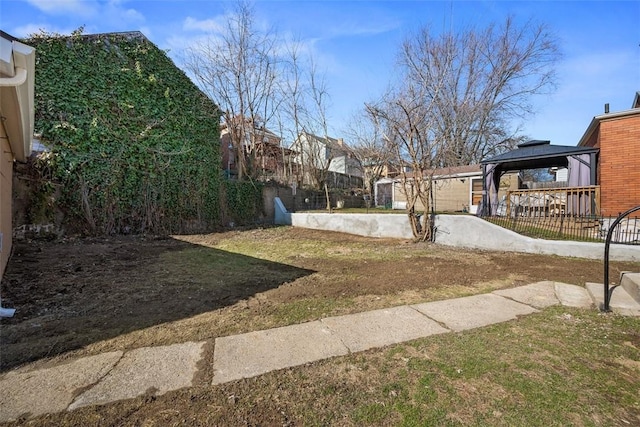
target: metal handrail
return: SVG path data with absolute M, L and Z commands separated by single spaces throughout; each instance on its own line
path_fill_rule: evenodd
M 605 243 L 604 260 L 604 304 L 603 311 L 607 312 L 611 311 L 610 308 L 610 304 L 611 294 L 609 288 L 609 252 L 612 235 L 616 227 L 624 218 L 628 216 L 632 213 L 640 210 L 640 206 L 637 206 L 619 215 L 616 219 L 610 226 L 608 230 L 606 239 Z

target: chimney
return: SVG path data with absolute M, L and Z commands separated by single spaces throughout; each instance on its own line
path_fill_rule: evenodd
M 344 146 L 344 142 L 343 138 L 338 138 L 337 141 L 339 146 L 342 146 L 340 147 Z
M 605 114 L 609 114 L 609 103 L 605 103 L 604 108 L 604 112 Z

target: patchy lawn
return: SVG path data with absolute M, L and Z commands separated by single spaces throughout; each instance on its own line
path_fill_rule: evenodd
M 40 365 L 88 354 L 191 341 L 213 340 L 217 337 L 367 310 L 474 294 L 548 279 L 581 285 L 588 281 L 602 282 L 602 262 L 537 255 L 459 250 L 436 245 L 370 238 L 334 233 L 283 227 L 169 238 L 135 237 L 18 243 L 2 283 L 3 305 L 17 308 L 16 317 L 1 320 L 2 372 L 30 361 Z M 205 378 L 200 386 L 152 398 L 143 398 L 42 417 L 25 423 L 31 425 L 418 425 L 616 425 L 640 424 L 640 320 L 556 307 L 514 322 L 462 333 L 438 336 L 213 387 Z M 612 279 L 622 270 L 640 270 L 639 263 L 612 263 Z

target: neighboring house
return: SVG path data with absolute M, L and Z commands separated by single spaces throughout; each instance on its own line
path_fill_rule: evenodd
M 613 217 L 633 207 L 640 205 L 640 91 L 635 94 L 631 109 L 613 113 L 607 113 L 594 117 L 579 142 L 578 147 L 590 147 L 599 149 L 597 172 L 597 182 L 600 187 L 600 215 L 607 217 Z
M 381 176 L 387 178 L 391 178 L 399 176 L 403 172 L 407 173 L 411 171 L 411 167 L 408 165 L 395 164 L 391 162 L 386 162 L 382 167 Z
M 399 175 L 401 172 L 401 167 L 397 166 L 387 159 L 381 159 L 376 156 L 366 158 L 360 158 L 362 166 L 364 186 L 363 187 L 365 200 L 375 205 L 376 201 L 375 197 L 376 193 L 376 184 L 380 179 L 387 178 L 392 178 Z M 387 198 L 384 194 L 380 194 L 381 201 Z M 405 166 L 405 172 L 410 172 L 409 168 Z M 384 206 L 384 201 L 380 203 Z M 388 189 L 391 187 L 385 187 Z
M 320 137 L 307 132 L 302 132 L 290 148 L 296 152 L 294 160 L 306 173 L 302 184 L 313 184 L 313 175 L 317 178 L 325 172 L 329 175 L 328 180 L 333 181 L 334 186 L 347 188 L 352 187 L 361 187 L 363 175 L 362 167 L 350 148 L 342 138 Z M 318 175 L 313 172 L 320 172 Z
M 293 173 L 293 164 L 292 159 L 294 151 L 281 145 L 281 138 L 273 132 L 264 127 L 253 123 L 251 119 L 245 119 L 235 118 L 236 133 L 243 135 L 244 140 L 242 154 L 246 156 L 252 155 L 255 169 L 258 173 L 259 180 L 275 180 L 279 182 L 288 183 Z M 220 127 L 221 131 L 220 137 L 223 169 L 229 177 L 238 176 L 238 150 L 233 147 L 231 133 L 227 123 L 222 123 Z M 243 129 L 238 128 L 242 125 Z
M 12 245 L 12 181 L 14 161 L 25 162 L 31 153 L 34 124 L 34 86 L 35 50 L 0 30 L 0 115 L 2 119 L 0 123 L 0 281 L 3 275 L 11 253 Z M 0 317 L 12 317 L 16 309 L 2 308 L 0 298 Z
M 410 172 L 411 168 L 406 165 L 403 166 L 388 160 L 382 161 L 375 159 L 365 159 L 362 163 L 362 169 L 364 177 L 369 177 L 374 176 L 380 178 L 393 178 L 400 175 L 404 168 L 404 172 Z
M 562 213 L 576 216 L 593 215 L 612 218 L 627 210 L 640 205 L 640 92 L 636 92 L 631 109 L 612 113 L 605 106 L 605 114 L 593 118 L 577 146 L 552 145 L 549 141 L 534 140 L 519 144 L 517 149 L 482 161 L 486 199 L 481 212 L 484 217 L 506 214 L 501 209 L 501 197 L 496 190 L 496 184 L 503 174 L 513 171 L 542 168 L 555 168 L 563 174 L 557 180 L 567 183 L 562 189 L 523 189 L 512 194 L 508 202 L 513 204 L 513 197 L 529 200 L 536 196 L 540 201 L 553 201 L 556 207 L 546 206 L 542 209 L 524 209 L 536 215 Z M 507 216 L 517 211 L 507 209 Z
M 11 252 L 12 244 L 12 177 L 14 161 L 25 162 L 31 153 L 34 119 L 34 84 L 35 50 L 0 30 L 0 114 L 2 118 L 0 122 L 0 279 L 3 274 Z
M 433 194 L 434 210 L 438 212 L 466 212 L 475 213 L 482 198 L 482 169 L 480 165 L 468 165 L 455 167 L 438 169 L 428 172 L 433 178 Z M 402 182 L 400 177 L 394 178 L 384 178 L 375 183 L 375 205 L 381 207 L 390 207 L 394 209 L 406 209 L 407 199 L 404 193 Z M 500 194 L 505 194 L 506 190 L 518 187 L 518 174 L 509 174 L 502 177 L 500 184 Z M 419 203 L 416 208 L 422 210 L 422 204 Z
M 568 181 L 568 168 L 562 167 L 553 167 L 549 169 L 549 174 L 553 176 L 554 180 L 554 182 L 566 186 Z

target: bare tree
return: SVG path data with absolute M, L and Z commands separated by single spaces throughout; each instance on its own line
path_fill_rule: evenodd
M 283 77 L 281 81 L 281 92 L 283 96 L 283 101 L 277 115 L 282 135 L 287 134 L 296 153 L 296 171 L 291 170 L 292 175 L 295 171 L 297 185 L 303 186 L 307 161 L 305 153 L 300 145 L 298 140 L 308 126 L 310 116 L 308 102 L 309 88 L 305 77 L 306 59 L 302 52 L 302 42 L 294 41 L 285 45 L 286 53 L 283 70 Z
M 255 161 L 262 138 L 261 131 L 273 117 L 280 100 L 276 82 L 279 75 L 277 53 L 277 35 L 272 30 L 259 31 L 254 23 L 253 11 L 247 3 L 241 1 L 236 4 L 236 9 L 229 17 L 225 28 L 219 33 L 209 35 L 206 39 L 186 51 L 186 67 L 209 97 L 218 103 L 223 113 L 224 122 L 231 137 L 231 143 L 236 153 L 239 180 L 246 176 L 253 177 L 257 172 Z
M 286 43 L 274 31 L 257 29 L 254 23 L 253 11 L 244 0 L 239 0 L 233 13 L 228 16 L 226 27 L 221 31 L 211 35 L 187 51 L 185 63 L 187 69 L 207 94 L 218 103 L 223 112 L 224 126 L 230 137 L 235 154 L 238 177 L 257 177 L 260 169 L 256 163 L 260 156 L 268 126 L 277 126 L 281 135 L 287 134 L 294 141 L 306 133 L 319 135 L 328 140 L 327 105 L 329 96 L 324 76 L 319 73 L 311 55 L 305 55 L 300 42 Z M 306 177 L 311 177 L 311 181 L 317 181 L 316 187 L 321 188 L 325 180 L 330 162 L 316 150 L 302 150 L 293 146 L 298 155 L 296 168 L 291 167 L 290 172 L 299 174 L 298 182 L 303 185 Z M 282 163 L 288 162 L 289 151 L 281 147 Z
M 555 77 L 554 63 L 559 59 L 558 46 L 546 27 L 529 21 L 519 28 L 512 17 L 508 17 L 502 25 L 493 24 L 482 30 L 472 28 L 458 33 L 449 32 L 433 37 L 428 27 L 404 41 L 399 61 L 410 79 L 424 86 L 428 98 L 433 101 L 434 131 L 446 144 L 446 152 L 441 159 L 441 166 L 453 166 L 477 163 L 483 158 L 512 148 L 519 128 L 510 129 L 515 122 L 533 114 L 532 100 L 534 96 L 548 91 L 554 87 Z
M 312 56 L 301 57 L 295 45 L 289 47 L 288 76 L 285 80 L 284 100 L 283 105 L 290 122 L 290 129 L 295 130 L 294 142 L 292 147 L 297 153 L 297 161 L 299 168 L 299 182 L 320 189 L 324 187 L 329 174 L 329 170 L 338 142 L 328 136 L 328 103 L 330 98 L 328 88 L 324 74 L 320 73 Z
M 399 60 L 400 79 L 392 90 L 379 101 L 366 106 L 367 111 L 381 130 L 386 141 L 393 147 L 398 160 L 407 164 L 412 169 L 410 174 L 403 169 L 401 177 L 411 223 L 415 237 L 425 240 L 432 237 L 432 226 L 426 222 L 431 204 L 433 172 L 437 168 L 473 163 L 511 146 L 517 138 L 509 128 L 514 119 L 521 119 L 532 112 L 531 97 L 553 87 L 554 79 L 553 65 L 559 56 L 557 45 L 544 26 L 536 26 L 530 21 L 520 28 L 515 25 L 511 17 L 501 26 L 492 25 L 481 31 L 472 29 L 460 33 L 446 32 L 436 37 L 426 28 L 405 40 L 400 51 Z M 419 201 L 422 206 L 423 214 L 415 212 Z
M 406 208 L 414 236 L 418 239 L 424 241 L 432 239 L 432 227 L 429 218 L 433 180 L 433 172 L 443 152 L 443 142 L 433 132 L 433 103 L 423 103 L 424 97 L 420 92 L 425 88 L 413 85 L 409 81 L 398 91 L 387 94 L 379 103 L 366 105 L 368 112 L 379 128 L 384 140 L 393 149 L 396 159 L 409 168 L 401 167 L 400 172 L 402 191 L 406 198 Z
M 380 127 L 377 126 L 371 115 L 365 111 L 355 114 L 351 119 L 348 126 L 347 135 L 352 144 L 352 151 L 360 165 L 363 176 L 363 189 L 365 194 L 372 198 L 374 192 L 374 184 L 382 177 L 385 170 L 390 168 L 394 162 L 395 157 L 390 145 L 383 137 Z
M 323 144 L 319 144 L 311 151 L 314 155 L 315 159 L 309 159 L 318 165 L 314 170 L 315 181 L 324 186 L 327 205 L 327 211 L 331 209 L 327 182 L 331 163 L 336 153 L 333 145 L 328 135 L 327 109 L 329 100 L 329 95 L 325 75 L 318 72 L 317 64 L 312 59 L 309 70 L 310 91 L 312 102 L 315 121 L 323 136 Z

